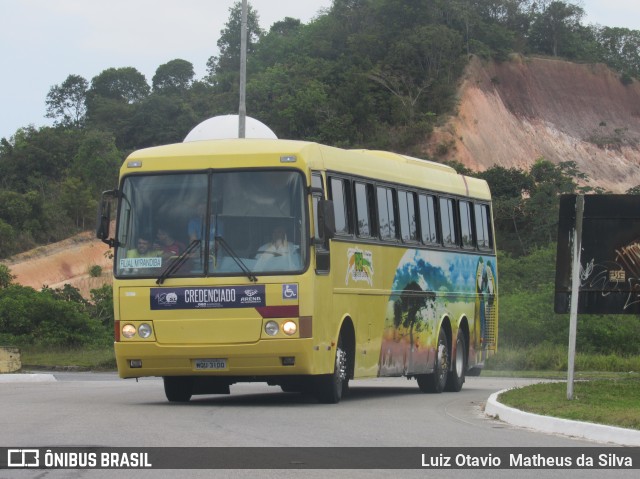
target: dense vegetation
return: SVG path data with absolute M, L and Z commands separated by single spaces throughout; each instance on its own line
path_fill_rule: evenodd
M 424 140 L 435 124 L 452 111 L 457 82 L 470 54 L 502 60 L 511 52 L 560 56 L 574 61 L 605 62 L 619 72 L 624 82 L 640 77 L 640 31 L 581 24 L 585 11 L 571 2 L 518 0 L 335 0 L 331 8 L 308 24 L 287 17 L 264 32 L 260 26 L 258 12 L 249 8 L 249 32 L 247 106 L 248 113 L 271 127 L 282 138 L 313 140 L 338 146 L 376 148 L 412 153 L 416 144 Z M 96 202 L 100 192 L 115 186 L 119 164 L 131 150 L 159 144 L 181 141 L 191 128 L 208 117 L 237 112 L 238 101 L 240 2 L 231 7 L 229 19 L 218 41 L 219 53 L 208 60 L 206 77 L 196 80 L 192 63 L 178 58 L 158 67 L 150 83 L 135 67 L 109 68 L 89 80 L 73 74 L 50 88 L 45 109 L 55 126 L 38 128 L 30 126 L 19 129 L 10 139 L 0 139 L 0 259 L 40 244 L 56 241 L 93 226 Z M 500 235 L 503 248 L 512 248 Z
M 45 286 L 39 291 L 14 283 L 14 278 L 9 268 L 0 263 L 0 344 L 24 347 L 34 346 L 42 348 L 105 347 L 111 343 L 113 336 L 113 311 L 112 288 L 106 285 L 101 288 L 92 290 L 90 301 L 83 298 L 77 289 L 67 284 L 62 288 L 52 289 Z
M 249 9 L 247 112 L 271 127 L 279 137 L 317 141 L 337 146 L 388 149 L 416 155 L 416 147 L 453 108 L 457 83 L 470 55 L 503 61 L 511 52 L 555 56 L 578 62 L 604 62 L 617 71 L 623 84 L 640 79 L 640 31 L 582 24 L 585 12 L 577 3 L 543 0 L 334 0 L 332 7 L 307 25 L 289 17 L 262 31 L 257 11 Z M 240 2 L 231 7 L 229 19 L 218 41 L 219 53 L 208 60 L 206 77 L 196 80 L 192 63 L 178 58 L 158 67 L 150 83 L 135 67 L 109 68 L 89 80 L 73 74 L 50 88 L 45 107 L 54 127 L 22 127 L 10 139 L 0 139 L 0 258 L 92 228 L 99 192 L 115 186 L 120 162 L 133 149 L 181 141 L 191 128 L 208 117 L 237 112 L 238 101 Z M 576 180 L 581 175 L 571 163 L 555 165 L 541 157 L 529 171 L 494 167 L 480 174 L 461 170 L 487 179 L 493 192 L 497 242 L 501 250 L 501 344 L 516 347 L 528 346 L 533 338 L 553 345 L 566 342 L 566 317 L 554 315 L 551 309 L 558 195 L 578 191 Z M 91 301 L 83 300 L 73 288 L 35 290 L 14 284 L 9 269 L 0 269 L 0 341 L 19 344 L 84 345 L 108 341 L 113 320 L 108 289 L 94 290 Z M 586 317 L 581 326 L 582 350 L 640 354 L 638 343 L 626 340 L 639 334 L 638 320 L 626 317 Z

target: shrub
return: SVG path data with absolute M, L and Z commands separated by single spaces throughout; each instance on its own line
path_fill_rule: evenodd
M 0 328 L 2 341 L 19 346 L 36 345 L 50 347 L 102 346 L 110 342 L 112 334 L 100 321 L 92 317 L 90 304 L 80 296 L 77 290 L 68 285 L 61 289 L 54 290 L 46 288 L 39 292 L 31 288 L 19 285 L 11 285 L 0 290 Z
M 114 321 L 113 289 L 110 285 L 104 285 L 100 288 L 91 290 L 91 316 L 102 324 L 109 332 L 113 331 Z
M 623 72 L 621 75 L 620 80 L 623 85 L 627 86 L 632 84 L 633 82 L 633 77 L 630 73 L 626 72 Z
M 552 371 L 565 372 L 568 368 L 568 346 L 554 345 L 546 343 L 526 348 L 521 347 L 515 348 L 503 347 L 498 349 L 498 353 L 487 360 L 485 365 L 488 370 L 513 371 L 523 371 L 527 370 L 536 371 Z M 592 354 L 576 353 L 575 362 L 575 371 L 627 372 L 640 370 L 640 356 L 624 356 L 613 354 Z
M 100 277 L 102 274 L 103 270 L 101 266 L 99 265 L 94 265 L 89 268 L 89 275 L 92 277 Z
M 9 286 L 15 278 L 16 276 L 12 274 L 10 268 L 3 264 L 0 264 L 0 288 L 5 288 Z

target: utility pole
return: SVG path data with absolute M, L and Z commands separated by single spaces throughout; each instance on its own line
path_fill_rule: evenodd
M 240 78 L 239 93 L 240 97 L 239 102 L 239 123 L 238 138 L 245 138 L 246 124 L 246 65 L 247 43 L 247 0 L 242 0 L 241 34 L 240 63 Z
M 584 195 L 577 195 L 576 200 L 576 218 L 575 229 L 573 230 L 572 253 L 572 265 L 570 311 L 570 323 L 568 355 L 567 400 L 573 400 L 574 396 L 574 386 L 575 354 L 577 330 L 578 302 L 580 287 L 580 278 L 581 260 L 582 238 L 584 207 Z

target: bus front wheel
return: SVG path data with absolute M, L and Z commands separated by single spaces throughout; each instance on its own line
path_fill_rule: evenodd
M 419 387 L 422 392 L 436 393 L 440 393 L 444 390 L 447 380 L 450 361 L 450 349 L 445 331 L 441 328 L 439 332 L 435 363 L 433 373 L 416 375 L 417 382 Z
M 341 333 L 339 337 L 336 352 L 334 370 L 333 374 L 323 375 L 316 377 L 315 391 L 315 395 L 319 402 L 329 404 L 333 404 L 338 403 L 348 390 L 348 350 L 345 348 Z
M 176 376 L 174 377 L 163 377 L 164 387 L 165 393 L 168 401 L 173 402 L 188 402 L 191 398 L 193 390 L 193 378 L 186 376 Z

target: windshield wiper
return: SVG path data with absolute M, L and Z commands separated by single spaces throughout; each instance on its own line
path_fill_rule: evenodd
M 223 248 L 232 258 L 249 279 L 249 280 L 253 282 L 257 282 L 258 280 L 257 278 L 251 271 L 237 254 L 233 250 L 223 237 L 218 235 L 219 236 L 215 236 L 215 240 L 221 244 Z
M 161 285 L 169 276 L 180 268 L 184 264 L 190 253 L 202 242 L 198 239 L 194 239 L 189 245 L 185 250 L 185 251 L 175 258 L 172 261 L 169 265 L 160 276 L 156 279 L 156 284 Z

